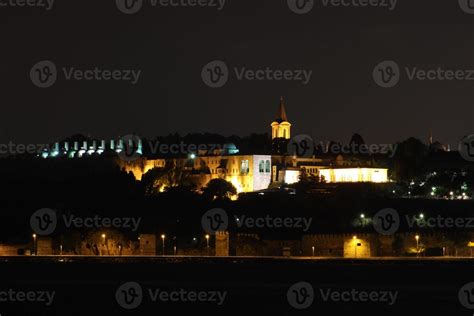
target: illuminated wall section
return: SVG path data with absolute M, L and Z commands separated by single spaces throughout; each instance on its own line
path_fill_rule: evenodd
M 325 181 L 331 183 L 356 182 L 365 182 L 380 183 L 384 183 L 388 182 L 388 169 L 378 168 L 342 168 L 340 169 L 320 169 L 320 175 L 324 177 Z

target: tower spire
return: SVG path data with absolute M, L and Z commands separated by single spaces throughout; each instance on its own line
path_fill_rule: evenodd
M 287 122 L 288 120 L 285 107 L 283 95 L 282 97 L 281 95 L 280 102 L 277 118 L 277 121 L 283 122 L 285 121 Z

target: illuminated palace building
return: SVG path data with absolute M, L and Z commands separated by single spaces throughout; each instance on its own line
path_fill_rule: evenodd
M 272 139 L 273 149 L 267 152 L 263 150 L 258 153 L 243 153 L 233 144 L 227 144 L 211 150 L 200 150 L 198 146 L 196 151 L 173 156 L 156 154 L 152 155 L 143 154 L 143 145 L 140 140 L 123 138 L 116 141 L 85 141 L 69 143 L 65 142 L 61 145 L 57 142 L 51 150 L 43 153 L 43 158 L 62 156 L 73 158 L 96 155 L 105 155 L 110 151 L 118 154 L 113 156 L 118 165 L 127 172 L 131 172 L 139 181 L 145 173 L 154 168 L 178 167 L 187 170 L 198 186 L 203 186 L 213 179 L 221 178 L 230 182 L 237 188 L 238 192 L 252 192 L 266 189 L 270 187 L 275 188 L 285 184 L 292 184 L 298 182 L 302 173 L 318 176 L 328 183 L 355 182 L 362 182 L 383 183 L 388 182 L 388 168 L 381 167 L 383 159 L 377 159 L 371 155 L 347 155 L 333 154 L 315 149 L 313 153 L 302 157 L 288 151 L 294 144 L 291 133 L 292 124 L 288 120 L 283 97 L 280 101 L 277 117 L 271 124 Z M 121 154 L 127 147 L 127 142 L 134 146 L 137 157 L 133 158 L 121 159 Z

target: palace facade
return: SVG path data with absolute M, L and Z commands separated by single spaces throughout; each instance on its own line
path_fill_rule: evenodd
M 209 150 L 200 150 L 198 145 L 195 151 L 171 156 L 159 155 L 147 156 L 144 152 L 142 141 L 137 137 L 122 138 L 116 141 L 89 141 L 56 143 L 51 149 L 42 153 L 42 158 L 52 158 L 62 156 L 70 158 L 79 158 L 113 153 L 114 159 L 121 169 L 133 174 L 137 180 L 141 180 L 144 174 L 155 168 L 177 167 L 187 171 L 199 186 L 203 186 L 213 179 L 221 178 L 230 182 L 236 187 L 238 192 L 251 192 L 298 182 L 302 173 L 318 176 L 328 183 L 359 182 L 383 183 L 388 182 L 388 169 L 370 155 L 365 156 L 355 155 L 336 155 L 325 153 L 318 153 L 317 148 L 310 147 L 311 153 L 304 155 L 289 152 L 299 138 L 291 136 L 291 124 L 288 118 L 283 98 L 281 98 L 276 118 L 271 124 L 272 142 L 274 146 L 272 150 L 264 153 L 243 153 L 233 144 L 226 144 L 220 148 Z M 134 148 L 133 156 L 122 154 L 130 148 Z

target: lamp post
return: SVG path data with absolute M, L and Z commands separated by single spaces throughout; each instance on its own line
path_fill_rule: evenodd
M 105 234 L 102 234 L 102 237 L 101 235 L 103 242 L 104 247 L 106 243 L 106 235 Z
M 167 237 L 163 234 L 161 235 L 162 243 L 162 254 L 164 257 L 165 253 L 165 237 Z
M 355 258 L 357 258 L 357 236 L 353 236 L 354 245 L 355 253 Z
M 207 245 L 207 254 L 209 257 L 209 252 L 210 248 L 209 250 L 210 244 L 209 246 L 210 235 L 206 234 L 205 236 Z
M 315 254 L 315 248 L 316 247 L 312 246 L 312 255 L 314 258 Z
M 36 245 L 37 235 L 35 234 L 32 235 L 33 239 L 33 251 L 35 256 L 37 255 L 36 250 L 37 246 Z
M 415 236 L 416 242 L 417 256 L 419 255 L 419 242 L 420 236 L 418 235 Z

